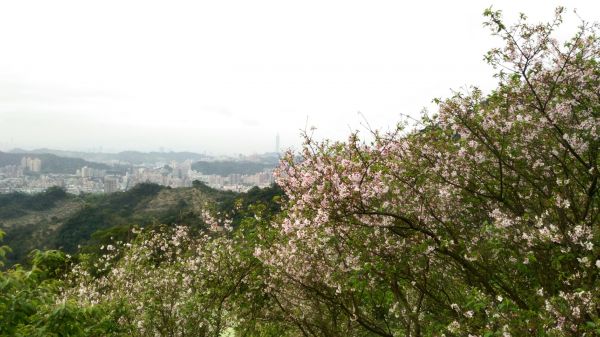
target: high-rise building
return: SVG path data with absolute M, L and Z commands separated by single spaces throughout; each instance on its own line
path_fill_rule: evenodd
M 41 172 L 42 164 L 42 163 L 41 159 L 37 158 L 23 157 L 21 160 L 21 167 L 31 172 Z
M 83 178 L 102 178 L 106 175 L 106 171 L 104 170 L 96 169 L 85 166 L 78 170 L 77 171 L 77 175 Z
M 119 178 L 115 176 L 106 176 L 104 179 L 104 192 L 108 194 L 109 193 L 113 193 L 118 191 L 119 189 Z
M 31 166 L 30 170 L 33 172 L 41 172 L 42 165 L 42 161 L 38 158 L 35 158 L 31 160 Z
M 280 137 L 278 133 L 277 132 L 275 143 L 275 153 L 279 153 L 280 151 Z
M 92 169 L 86 166 L 84 166 L 81 170 L 81 177 L 86 178 L 92 177 L 93 175 Z

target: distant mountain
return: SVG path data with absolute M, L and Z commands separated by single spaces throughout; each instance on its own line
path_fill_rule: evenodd
M 187 160 L 197 161 L 207 159 L 208 156 L 201 154 L 190 152 L 151 152 L 127 151 L 116 153 L 97 153 L 91 152 L 69 151 L 46 149 L 24 150 L 16 149 L 9 152 L 37 154 L 45 153 L 52 154 L 63 157 L 75 158 L 79 158 L 90 161 L 104 163 L 114 163 L 138 165 L 145 164 L 153 164 L 159 162 L 168 163 L 172 161 L 181 162 Z
M 80 158 L 73 158 L 61 157 L 54 154 L 46 153 L 37 153 L 33 152 L 23 153 L 16 153 L 12 152 L 10 153 L 0 152 L 0 167 L 10 165 L 20 165 L 23 157 L 30 157 L 39 158 L 42 162 L 42 169 L 41 173 L 70 174 L 76 173 L 77 169 L 86 166 L 98 169 L 108 170 L 113 169 L 111 166 L 105 164 L 87 161 Z
M 182 162 L 186 160 L 198 161 L 208 158 L 206 155 L 190 152 L 147 152 L 149 153 L 134 151 L 124 151 L 113 155 L 117 160 L 134 164 L 154 163 L 161 162 L 167 163 L 173 161 Z
M 207 175 L 216 175 L 227 176 L 231 174 L 244 174 L 248 175 L 258 173 L 268 169 L 272 169 L 276 167 L 276 164 L 272 162 L 237 161 L 230 161 L 200 161 L 193 163 L 192 168 L 193 169 Z

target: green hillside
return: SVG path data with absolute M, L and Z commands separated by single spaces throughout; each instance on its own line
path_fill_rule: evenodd
M 128 191 L 104 195 L 87 195 L 77 196 L 68 194 L 59 188 L 52 188 L 42 194 L 30 195 L 17 193 L 0 195 L 0 229 L 6 232 L 5 242 L 13 249 L 8 256 L 8 264 L 22 263 L 26 260 L 28 253 L 34 249 L 60 249 L 70 253 L 76 253 L 78 247 L 98 241 L 102 241 L 104 236 L 114 237 L 133 224 L 144 226 L 159 224 L 183 224 L 195 227 L 202 227 L 201 211 L 208 204 L 218 208 L 222 213 L 230 213 L 236 222 L 242 218 L 234 213 L 236 203 L 247 204 L 262 199 L 270 199 L 281 191 L 277 188 L 260 189 L 256 188 L 244 194 L 215 190 L 199 182 L 195 182 L 194 187 L 174 189 L 153 184 L 141 184 Z

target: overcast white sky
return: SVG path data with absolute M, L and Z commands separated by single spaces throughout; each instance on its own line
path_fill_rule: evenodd
M 352 130 L 361 128 L 360 110 L 373 127 L 390 128 L 405 114 L 417 116 L 423 107 L 431 107 L 432 98 L 450 96 L 451 90 L 474 84 L 486 89 L 493 88 L 492 69 L 482 61 L 482 56 L 490 47 L 500 45 L 482 26 L 484 8 L 491 6 L 504 10 L 506 21 L 514 21 L 518 12 L 523 11 L 534 21 L 550 19 L 554 8 L 560 3 L 589 21 L 599 20 L 600 1 L 326 1 L 243 0 L 237 1 L 40 1 L 0 1 L 0 151 L 15 147 L 34 148 L 44 147 L 77 150 L 101 149 L 105 151 L 166 149 L 229 154 L 274 151 L 275 134 L 280 133 L 282 146 L 298 146 L 300 129 L 315 125 L 319 137 L 342 139 Z M 575 18 L 569 10 L 567 26 L 575 24 Z

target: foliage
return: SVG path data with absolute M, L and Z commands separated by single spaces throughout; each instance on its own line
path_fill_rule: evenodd
M 121 301 L 125 311 L 121 324 L 130 336 L 219 336 L 222 331 L 236 323 L 236 317 L 231 315 L 234 298 L 257 292 L 253 291 L 240 292 L 243 288 L 248 287 L 247 279 L 256 266 L 256 262 L 248 259 L 241 259 L 233 240 L 226 237 L 212 237 L 206 234 L 194 235 L 185 227 L 178 227 L 172 230 L 163 227 L 144 231 L 130 244 L 106 245 L 104 255 L 98 260 L 91 260 L 88 267 L 85 262 L 75 268 L 74 285 L 65 295 L 70 298 L 76 298 L 81 307 L 91 307 L 95 304 Z
M 57 202 L 68 198 L 68 196 L 64 189 L 57 187 L 51 187 L 44 192 L 32 195 L 21 193 L 0 194 L 0 218 L 4 219 L 8 219 L 20 216 L 26 213 L 26 211 L 43 211 L 51 208 L 55 206 Z
M 33 224 L 11 225 L 11 223 L 20 217 L 25 217 L 30 214 L 43 214 L 49 212 L 53 209 L 60 206 L 66 202 L 73 200 L 75 197 L 69 195 L 62 189 L 58 187 L 52 187 L 44 192 L 32 195 L 18 193 L 4 194 L 0 194 L 0 228 L 5 228 L 7 233 L 7 241 L 13 248 L 7 258 L 8 266 L 16 263 L 23 262 L 31 250 L 44 247 L 43 241 L 47 241 L 47 233 L 35 233 Z
M 35 250 L 32 254 L 33 265 L 30 270 L 26 270 L 19 266 L 0 272 L 0 323 L 0 336 L 24 336 L 35 335 L 36 327 L 42 323 L 39 316 L 43 314 L 53 302 L 53 297 L 59 288 L 57 278 L 65 274 L 69 259 L 63 253 L 56 251 L 39 252 Z M 0 249 L 0 264 L 3 263 L 4 257 L 9 248 L 3 245 Z M 0 240 L 5 234 L 0 231 Z
M 69 286 L 65 288 L 62 300 L 69 303 L 75 302 L 82 310 L 91 310 L 97 306 L 103 307 L 122 308 L 118 328 L 132 336 L 218 336 L 227 331 L 234 331 L 242 335 L 269 336 L 284 336 L 293 331 L 278 310 L 273 310 L 276 305 L 266 290 L 269 278 L 259 260 L 253 255 L 259 240 L 268 239 L 262 233 L 272 232 L 266 225 L 275 215 L 272 204 L 277 201 L 278 188 L 272 188 L 252 191 L 248 196 L 241 194 L 236 211 L 242 219 L 234 231 L 231 220 L 224 221 L 205 211 L 203 220 L 211 231 L 200 230 L 181 226 L 176 227 L 161 225 L 144 228 L 134 226 L 127 230 L 120 228 L 111 243 L 100 246 L 101 255 L 82 254 L 69 278 Z M 128 238 L 123 241 L 119 240 L 120 236 Z
M 61 188 L 53 187 L 42 193 L 31 195 L 17 193 L 0 195 L 0 220 L 7 233 L 7 242 L 14 250 L 8 257 L 8 264 L 24 263 L 28 252 L 33 248 L 48 249 L 61 249 L 73 254 L 79 245 L 86 245 L 95 231 L 137 223 L 145 225 L 155 223 L 177 223 L 200 224 L 199 217 L 191 214 L 189 204 L 175 204 L 159 212 L 145 212 L 137 209 L 155 199 L 165 188 L 154 184 L 141 184 L 128 191 L 102 195 L 83 195 L 77 196 L 66 194 Z M 63 207 L 74 208 L 72 211 Z M 61 203 L 68 201 L 68 205 Z
M 204 227 L 199 209 L 206 206 L 194 204 L 194 201 L 185 199 L 197 190 L 202 199 L 209 200 L 215 210 L 232 218 L 234 227 L 239 226 L 244 215 L 239 211 L 251 204 L 262 202 L 268 205 L 273 213 L 279 209 L 279 204 L 269 202 L 277 195 L 281 196 L 282 190 L 276 186 L 261 189 L 254 188 L 245 193 L 239 193 L 213 189 L 199 182 L 195 182 L 192 189 L 187 188 L 171 189 L 152 184 L 141 184 L 126 192 L 121 192 L 104 195 L 87 195 L 73 196 L 56 187 L 39 194 L 30 195 L 17 193 L 0 195 L 0 224 L 7 232 L 7 243 L 13 248 L 8 257 L 8 266 L 17 263 L 26 263 L 27 254 L 33 249 L 61 249 L 74 254 L 81 245 L 87 253 L 97 252 L 97 247 L 115 240 L 128 241 L 128 230 L 134 224 L 149 226 L 160 224 L 185 224 L 197 228 Z M 170 201 L 162 209 L 149 209 L 147 205 L 162 198 Z M 64 208 L 74 208 L 70 212 Z
M 55 245 L 68 252 L 75 252 L 78 244 L 80 244 L 91 237 L 94 232 L 115 226 L 138 222 L 150 223 L 153 219 L 143 219 L 135 218 L 136 215 L 135 208 L 139 205 L 151 199 L 165 188 L 155 184 L 139 184 L 129 191 L 113 193 L 108 195 L 98 196 L 96 200 L 92 199 L 78 212 L 69 218 L 59 230 L 57 236 Z

